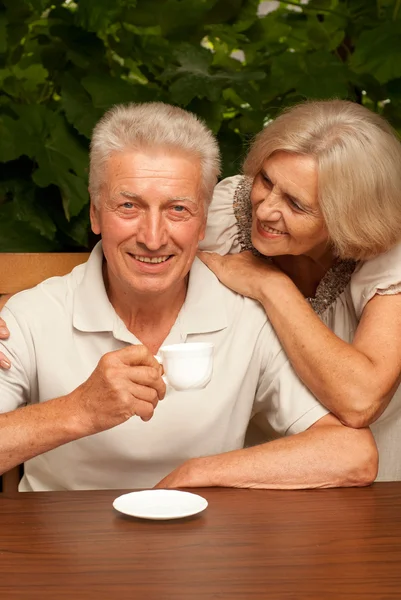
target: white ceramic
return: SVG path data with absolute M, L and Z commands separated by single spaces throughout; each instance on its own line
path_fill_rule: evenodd
M 163 365 L 165 376 L 165 382 L 176 390 L 180 391 L 205 388 L 211 379 L 213 370 L 213 358 L 214 344 L 200 342 L 198 343 L 186 343 L 164 346 L 160 348 L 159 353 L 156 357 Z
M 204 510 L 209 505 L 206 499 L 196 494 L 182 491 L 157 489 L 158 490 L 148 490 L 128 493 L 120 496 L 114 500 L 113 507 L 121 513 L 139 518 L 155 520 L 165 520 L 182 518 L 194 515 Z

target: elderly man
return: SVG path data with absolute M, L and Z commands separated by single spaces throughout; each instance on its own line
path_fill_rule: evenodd
M 321 406 L 295 376 L 260 305 L 225 288 L 196 256 L 198 242 L 203 238 L 208 206 L 220 167 L 216 141 L 204 125 L 185 110 L 157 103 L 116 107 L 107 113 L 93 131 L 90 167 L 91 222 L 93 231 L 103 237 L 88 260 L 65 277 L 55 278 L 11 298 L 2 312 L 12 334 L 2 348 L 12 367 L 0 372 L 0 465 L 1 473 L 24 461 L 25 471 L 20 490 L 33 490 L 201 486 L 224 486 L 270 488 L 292 488 L 366 485 L 375 480 L 378 454 L 369 430 L 349 430 Z M 215 350 L 213 378 L 204 390 L 166 393 L 161 370 L 154 356 L 163 343 L 213 341 Z M 243 449 L 246 430 L 252 417 L 284 438 Z

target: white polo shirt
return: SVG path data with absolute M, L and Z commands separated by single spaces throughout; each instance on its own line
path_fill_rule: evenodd
M 279 435 L 292 434 L 305 430 L 327 413 L 295 375 L 263 310 L 256 302 L 236 294 L 221 284 L 212 272 L 197 258 L 191 269 L 186 299 L 177 319 L 164 344 L 205 341 L 215 344 L 213 378 L 204 390 L 177 392 L 169 390 L 164 400 L 157 407 L 153 418 L 146 423 L 135 417 L 114 428 L 67 444 L 27 461 L 20 491 L 151 487 L 187 459 L 243 448 L 249 420 L 257 414 L 258 423 Z M 0 345 L 13 364 L 9 371 L 0 371 L 0 412 L 7 412 L 29 403 L 44 402 L 71 392 L 90 376 L 103 354 L 140 342 L 126 327 L 109 302 L 102 275 L 103 248 L 98 243 L 86 264 L 78 266 L 69 275 L 49 279 L 36 287 L 13 296 L 1 313 L 10 329 L 10 340 Z

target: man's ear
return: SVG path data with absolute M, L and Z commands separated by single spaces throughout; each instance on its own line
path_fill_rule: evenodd
M 203 240 L 205 236 L 206 232 L 207 220 L 207 212 L 206 214 L 199 232 L 198 239 L 199 242 Z
M 91 228 L 94 234 L 99 235 L 101 232 L 99 211 L 95 204 L 95 203 L 91 197 L 90 208 L 90 216 Z

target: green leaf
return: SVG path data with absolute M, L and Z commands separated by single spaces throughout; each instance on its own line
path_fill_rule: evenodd
M 174 55 L 180 65 L 176 72 L 179 73 L 188 73 L 205 76 L 209 75 L 209 68 L 213 59 L 211 52 L 199 46 L 199 49 L 188 44 L 183 44 L 175 51 Z
M 60 187 L 65 215 L 69 221 L 71 217 L 77 216 L 85 206 L 89 205 L 89 195 L 87 181 L 82 179 L 71 173 L 60 173 L 60 175 L 57 182 Z
M 50 26 L 49 31 L 51 35 L 61 39 L 65 47 L 67 58 L 80 68 L 88 70 L 90 72 L 94 66 L 102 62 L 104 58 L 104 47 L 100 39 L 93 33 L 85 31 L 75 26 L 60 24 L 55 24 Z
M 38 64 L 34 64 L 22 69 L 17 65 L 10 69 L 10 74 L 14 76 L 18 80 L 22 82 L 25 90 L 29 92 L 33 91 L 39 86 L 43 84 L 46 80 L 48 76 L 48 72 L 42 65 Z
M 89 207 L 85 206 L 81 212 L 76 217 L 71 219 L 68 223 L 59 224 L 59 230 L 63 232 L 71 241 L 73 246 L 84 248 L 88 248 L 88 237 L 90 228 L 89 217 Z
M 336 97 L 346 97 L 348 93 L 348 72 L 346 66 L 333 55 L 326 52 L 319 52 L 303 55 L 300 53 L 294 53 L 288 52 L 278 57 L 272 67 L 272 77 L 278 86 L 279 91 L 286 93 L 295 88 L 299 94 L 308 98 L 322 99 Z
M 6 162 L 17 159 L 24 154 L 30 156 L 32 151 L 30 147 L 29 141 L 26 140 L 26 134 L 24 129 L 19 121 L 6 115 L 0 115 L 0 137 L 1 141 L 0 148 L 0 162 Z
M 19 115 L 21 124 L 31 140 L 32 146 L 36 143 L 33 149 L 35 157 L 40 165 L 49 162 L 55 165 L 64 164 L 67 172 L 72 170 L 79 176 L 84 178 L 86 174 L 88 163 L 88 158 L 87 149 L 82 146 L 80 142 L 72 133 L 68 128 L 65 119 L 61 115 L 54 112 L 44 106 L 20 106 L 14 107 L 15 112 Z M 51 167 L 49 167 L 49 184 L 52 183 Z
M 91 97 L 80 83 L 70 74 L 66 73 L 62 79 L 60 97 L 61 95 L 61 103 L 66 115 L 67 121 L 76 128 L 78 132 L 90 138 L 92 133 L 93 127 L 102 115 L 102 110 L 94 108 Z
M 118 0 L 79 0 L 77 16 L 79 24 L 89 31 L 97 33 L 98 31 L 107 29 L 110 22 L 119 20 L 121 14 L 125 4 L 125 2 Z M 131 5 L 135 6 L 136 2 L 131 1 Z
M 106 74 L 91 74 L 81 80 L 83 86 L 91 96 L 94 107 L 106 110 L 115 104 L 133 102 L 141 102 L 150 100 L 152 95 L 151 91 L 146 89 L 144 86 L 132 84 Z
M 43 207 L 36 201 L 35 192 L 35 188 L 32 184 L 22 180 L 0 181 L 0 196 L 8 196 L 12 201 L 11 205 L 13 210 L 15 220 L 24 223 L 29 224 L 32 229 L 37 231 L 44 237 L 50 240 L 55 240 L 56 228 L 54 223 Z
M 18 114 L 20 127 L 23 128 L 30 152 L 30 156 L 36 160 L 38 167 L 31 178 L 40 187 L 46 187 L 54 183 L 59 187 L 62 195 L 64 208 L 67 218 L 78 214 L 88 201 L 87 182 L 88 155 L 87 151 L 69 129 L 64 118 L 43 106 L 15 106 L 14 110 Z
M 241 32 L 245 31 L 250 28 L 253 23 L 258 19 L 257 11 L 261 0 L 245 0 L 238 16 L 237 22 L 235 23 L 234 27 L 237 32 Z
M 44 252 L 56 250 L 56 245 L 53 241 L 46 238 L 39 233 L 37 229 L 23 220 L 19 220 L 16 213 L 16 209 L 13 202 L 11 201 L 0 206 L 0 252 Z
M 186 107 L 194 98 L 206 98 L 213 102 L 214 102 L 220 99 L 222 83 L 216 78 L 189 74 L 178 78 L 170 87 L 170 91 L 172 102 Z
M 7 49 L 7 26 L 8 22 L 6 16 L 4 12 L 0 12 L 0 54 L 5 53 Z
M 297 86 L 297 91 L 307 98 L 328 99 L 335 97 L 345 98 L 348 94 L 348 72 L 346 66 L 334 56 L 327 52 L 316 52 L 305 57 L 304 66 L 304 74 L 302 79 Z
M 362 33 L 357 41 L 355 51 L 351 59 L 351 67 L 358 73 L 370 73 L 382 84 L 396 78 L 401 77 L 401 24 L 399 20 L 395 22 L 386 22 L 381 24 L 376 28 Z

